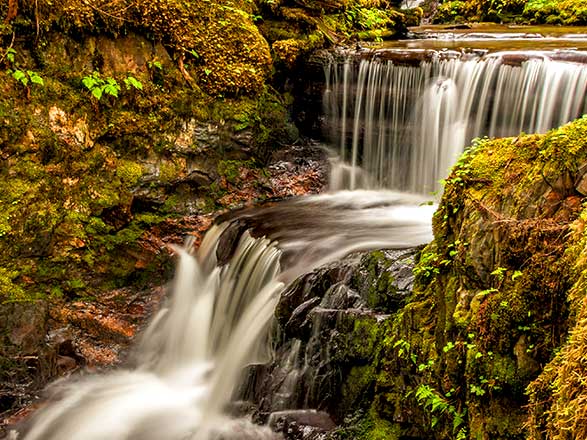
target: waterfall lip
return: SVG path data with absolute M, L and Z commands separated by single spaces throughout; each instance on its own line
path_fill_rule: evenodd
M 364 49 L 358 50 L 346 48 L 337 49 L 338 54 L 342 56 L 340 63 L 345 62 L 358 63 L 363 60 L 377 62 L 390 62 L 397 65 L 418 66 L 425 62 L 449 60 L 477 60 L 481 61 L 490 58 L 499 58 L 503 63 L 511 65 L 518 65 L 530 60 L 537 59 L 582 64 L 587 64 L 587 39 L 585 48 L 573 47 L 562 47 L 539 49 L 495 49 L 471 48 L 463 47 L 458 50 L 447 48 L 416 48 L 394 47 Z
M 361 44 L 362 50 L 360 55 L 368 57 L 369 52 L 377 50 L 396 49 L 417 49 L 440 50 L 444 48 L 459 50 L 486 49 L 490 51 L 499 51 L 517 48 L 529 50 L 540 48 L 546 50 L 550 49 L 574 47 L 578 49 L 587 50 L 587 27 L 571 28 L 533 27 L 478 26 L 473 25 L 465 29 L 444 28 L 439 26 L 411 28 L 407 38 L 398 40 L 374 43 L 365 42 Z

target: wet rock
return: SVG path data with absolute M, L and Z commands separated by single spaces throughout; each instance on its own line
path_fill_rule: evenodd
M 256 403 L 258 415 L 269 414 L 269 424 L 283 434 L 286 439 L 317 439 L 327 431 L 333 429 L 333 425 L 318 425 L 295 419 L 312 413 L 290 411 L 302 408 L 311 408 L 321 411 L 336 422 L 342 422 L 346 414 L 369 404 L 373 394 L 375 379 L 371 364 L 387 329 L 387 314 L 374 311 L 371 306 L 376 305 L 381 310 L 395 311 L 412 289 L 413 281 L 412 269 L 416 250 L 382 251 L 354 254 L 336 263 L 330 264 L 300 278 L 283 294 L 276 311 L 279 324 L 274 338 L 277 342 L 275 359 L 271 364 L 257 365 L 249 370 L 249 381 L 239 395 Z
M 386 312 L 392 312 L 398 310 L 404 303 L 407 296 L 411 293 L 414 281 L 414 275 L 412 269 L 414 265 L 414 258 L 418 250 L 414 249 L 409 251 L 385 250 L 372 252 L 362 257 L 360 268 L 354 276 L 352 285 L 370 308 Z
M 287 322 L 285 326 L 285 331 L 290 335 L 295 335 L 301 332 L 308 331 L 310 326 L 307 319 L 309 312 L 320 303 L 320 297 L 315 297 L 306 301 L 297 307 L 292 313 L 290 318 Z
M 333 420 L 326 412 L 313 410 L 287 410 L 272 413 L 269 417 L 268 425 L 275 431 L 283 433 L 285 440 L 316 440 L 324 438 L 324 434 L 333 430 L 336 426 Z

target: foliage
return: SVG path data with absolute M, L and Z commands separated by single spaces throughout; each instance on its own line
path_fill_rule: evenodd
M 453 0 L 451 1 L 443 2 L 438 6 L 434 16 L 434 21 L 438 23 L 462 22 L 467 14 L 467 6 L 465 1 L 459 0 Z
M 129 90 L 132 88 L 139 90 L 143 90 L 143 84 L 138 80 L 134 77 L 130 75 L 129 75 L 123 80 L 127 90 Z
M 104 94 L 112 96 L 118 99 L 118 94 L 121 88 L 117 81 L 113 78 L 109 77 L 103 79 L 99 72 L 94 71 L 92 75 L 86 76 L 82 78 L 82 83 L 91 93 L 97 100 L 100 100 Z
M 583 25 L 587 24 L 587 4 L 581 0 L 528 0 L 524 7 L 523 16 L 532 23 L 562 24 L 565 25 Z
M 456 440 L 463 440 L 467 439 L 467 433 L 465 425 L 465 418 L 466 412 L 460 412 L 444 397 L 431 387 L 425 384 L 420 384 L 415 392 L 416 398 L 420 404 L 432 414 L 431 428 L 435 428 L 440 420 L 440 417 L 445 416 L 452 418 L 452 434 Z
M 271 70 L 271 59 L 267 43 L 261 36 L 253 21 L 254 3 L 248 0 L 225 0 L 194 2 L 185 2 L 181 0 L 164 0 L 155 2 L 146 0 L 123 0 L 112 2 L 105 2 L 98 0 L 85 0 L 59 1 L 40 0 L 34 3 L 26 2 L 19 8 L 19 31 L 28 30 L 32 35 L 52 29 L 58 29 L 73 35 L 100 33 L 115 35 L 126 35 L 130 30 L 151 36 L 153 40 L 162 42 L 173 51 L 179 54 L 195 52 L 199 55 L 196 60 L 180 56 L 186 78 L 196 78 L 198 85 L 213 95 L 257 94 L 263 86 Z M 108 94 L 102 87 L 94 88 L 96 100 L 100 92 Z M 156 61 L 150 65 L 158 69 Z M 110 92 L 115 91 L 111 83 Z
M 44 80 L 36 71 L 29 70 L 12 69 L 8 71 L 14 79 L 21 83 L 26 88 L 29 84 L 29 83 L 33 84 L 37 84 L 43 86 L 44 84 Z
M 475 21 L 509 22 L 539 24 L 553 24 L 576 25 L 587 24 L 587 6 L 583 0 L 493 0 L 489 1 L 477 0 L 451 0 L 440 3 L 433 18 L 436 23 Z
M 6 71 L 9 75 L 23 86 L 27 91 L 27 95 L 30 91 L 30 87 L 33 83 L 43 87 L 45 84 L 43 79 L 39 73 L 33 70 L 20 68 L 19 64 L 16 59 L 17 55 L 17 51 L 12 47 L 8 47 L 5 51 L 2 57 L 0 57 L 0 62 L 4 59 L 6 59 L 10 68 Z

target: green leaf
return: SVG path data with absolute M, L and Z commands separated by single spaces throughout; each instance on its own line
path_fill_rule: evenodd
M 102 96 L 103 93 L 102 88 L 99 87 L 95 87 L 91 89 L 91 91 L 92 95 L 98 100 L 100 100 Z
M 16 50 L 12 48 L 8 48 L 6 52 L 6 56 L 7 58 L 10 63 L 14 63 L 15 60 Z
M 142 90 L 143 86 L 141 82 L 135 78 L 131 76 L 129 76 L 123 80 L 125 84 L 127 89 L 130 89 L 132 86 L 136 89 Z
M 44 81 L 41 76 L 37 73 L 29 70 L 27 73 L 29 76 L 32 83 L 38 84 L 42 86 L 44 86 Z
M 115 97 L 118 97 L 119 86 L 118 85 L 108 84 L 104 87 L 104 93 L 108 94 Z
M 26 87 L 29 81 L 29 80 L 26 74 L 21 70 L 17 69 L 12 72 L 12 74 L 13 78 L 20 82 Z
M 82 83 L 87 89 L 92 90 L 97 84 L 97 82 L 95 78 L 91 76 L 86 76 L 82 79 Z

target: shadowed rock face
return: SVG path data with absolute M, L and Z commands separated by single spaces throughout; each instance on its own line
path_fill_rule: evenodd
M 385 320 L 402 306 L 410 293 L 413 281 L 412 267 L 417 249 L 354 254 L 338 262 L 330 264 L 298 279 L 282 296 L 276 310 L 275 357 L 272 363 L 250 367 L 248 380 L 240 391 L 241 397 L 256 403 L 258 419 L 270 422 L 283 418 L 285 422 L 278 427 L 285 433 L 292 420 L 298 425 L 318 426 L 322 431 L 334 428 L 300 418 L 298 421 L 289 411 L 310 408 L 324 411 L 340 424 L 347 414 L 365 405 L 373 398 L 374 382 L 367 377 L 386 324 Z M 291 437 L 287 433 L 285 438 L 315 438 L 309 435 L 305 437 L 300 434 L 301 428 L 296 428 Z

